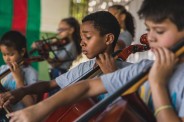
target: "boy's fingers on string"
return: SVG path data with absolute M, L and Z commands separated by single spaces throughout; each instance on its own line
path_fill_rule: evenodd
M 176 56 L 173 52 L 167 49 L 165 49 L 166 55 L 168 58 L 167 57 L 169 65 L 172 64 L 174 65 L 178 62 L 179 58 L 177 57 Z
M 103 62 L 105 59 L 105 55 L 103 54 L 99 54 L 99 59 Z
M 110 59 L 110 55 L 106 53 L 104 53 L 105 59 Z
M 163 64 L 167 63 L 167 58 L 166 54 L 164 50 L 164 48 L 159 48 L 158 50 L 160 58 L 160 63 Z
M 114 62 L 112 61 L 116 61 L 115 60 L 113 56 L 106 53 L 106 58 L 110 60 L 108 61 Z
M 100 65 L 101 65 L 101 62 L 99 58 L 97 58 L 96 61 L 97 64 Z
M 175 58 L 174 54 L 169 50 L 165 48 L 163 48 L 165 54 L 166 60 L 165 62 L 169 64 L 173 62 L 174 62 L 174 58 Z
M 99 54 L 97 60 L 96 60 L 98 65 L 102 65 L 105 59 L 104 60 L 104 55 L 103 54 Z
M 153 49 L 153 50 L 155 57 L 155 62 L 161 63 L 160 62 L 160 56 L 157 48 Z

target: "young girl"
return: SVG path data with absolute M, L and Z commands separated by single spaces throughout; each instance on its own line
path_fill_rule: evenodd
M 80 26 L 78 22 L 75 18 L 71 17 L 62 19 L 59 24 L 57 32 L 57 37 L 61 38 L 59 40 L 55 39 L 51 40 L 51 46 L 54 42 L 55 44 L 58 41 L 66 42 L 66 45 L 62 46 L 60 50 L 59 48 L 58 50 L 53 52 L 57 57 L 52 58 L 48 58 L 48 60 L 47 60 L 50 65 L 50 69 L 49 74 L 50 74 L 50 78 L 53 79 L 60 75 L 64 73 L 69 69 L 71 65 L 73 60 L 75 60 L 78 55 L 81 54 L 80 39 L 81 41 L 80 34 Z M 38 48 L 35 42 L 34 44 L 33 42 L 32 47 L 33 48 Z M 57 48 L 57 45 L 54 46 L 52 46 Z
M 81 50 L 80 43 L 81 40 L 80 35 L 80 26 L 78 22 L 75 18 L 71 17 L 63 19 L 62 19 L 60 23 L 59 24 L 58 32 L 58 36 L 64 40 L 70 41 L 69 42 L 68 44 L 64 46 L 62 50 L 55 51 L 56 56 L 60 59 L 58 60 L 52 60 L 49 62 L 52 66 L 53 68 L 51 70 L 51 79 L 53 79 L 62 74 L 66 72 L 68 72 L 67 71 L 71 65 L 73 60 L 75 60 L 78 55 L 81 54 Z
M 175 45 L 176 43 L 181 41 L 184 37 L 184 16 L 182 16 L 184 13 L 184 0 L 144 0 L 139 13 L 140 17 L 145 18 L 145 22 L 148 32 L 148 37 L 149 43 L 156 57 L 155 61 L 151 69 L 148 78 L 148 82 L 142 85 L 145 87 L 144 93 L 147 98 L 148 102 L 148 106 L 152 106 L 155 114 L 155 116 L 158 122 L 184 122 L 184 98 L 183 94 L 184 88 L 184 56 L 180 57 L 180 60 L 168 49 Z M 140 62 L 119 70 L 113 73 L 107 74 L 95 79 L 87 80 L 78 83 L 64 89 L 48 99 L 37 104 L 20 111 L 9 114 L 11 118 L 12 122 L 17 121 L 40 121 L 44 119 L 48 114 L 54 110 L 59 106 L 63 106 L 88 97 L 97 95 L 106 92 L 112 93 L 125 84 L 144 70 L 148 64 L 152 63 L 154 61 L 144 60 Z M 23 89 L 18 92 L 25 92 L 30 90 Z M 151 96 L 148 94 L 151 89 Z M 179 63 L 176 65 L 177 61 Z
M 18 66 L 20 65 L 16 63 L 19 61 L 28 58 L 28 54 L 26 49 L 27 47 L 26 38 L 20 33 L 16 31 L 9 31 L 3 35 L 0 41 L 0 48 L 3 58 L 3 59 L 6 64 L 7 65 L 2 65 L 0 68 L 0 74 L 10 68 L 11 72 L 7 76 L 2 79 L 0 79 L 0 81 L 3 87 L 7 90 L 14 90 L 18 88 L 24 87 L 25 85 L 29 85 L 36 82 L 38 77 L 37 74 L 37 73 L 30 65 L 26 65 Z M 33 96 L 29 95 L 25 97 L 22 100 L 16 104 L 12 106 L 11 106 L 13 111 L 19 110 L 27 106 L 29 106 L 35 103 L 36 101 L 36 96 Z
M 132 15 L 126 10 L 124 6 L 120 5 L 113 5 L 109 7 L 108 10 L 111 14 L 115 16 L 119 23 L 121 28 L 121 30 L 118 40 L 115 50 L 120 49 L 121 49 L 130 45 L 131 45 L 132 42 L 135 34 L 135 32 L 134 19 Z

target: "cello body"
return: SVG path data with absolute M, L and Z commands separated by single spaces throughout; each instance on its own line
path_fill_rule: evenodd
M 117 101 L 113 104 L 109 106 L 108 107 L 102 114 L 100 114 L 96 121 L 97 122 L 143 122 L 143 119 L 133 110 L 132 109 L 128 104 L 128 102 L 124 100 L 119 100 Z
M 156 122 L 156 120 L 152 113 L 147 107 L 141 99 L 137 93 L 133 93 L 128 95 L 123 96 L 123 99 L 121 99 L 112 104 L 100 114 L 97 118 L 96 122 L 131 122 Z
M 45 121 L 46 122 L 72 122 L 78 117 L 85 112 L 95 104 L 94 100 L 92 99 L 85 99 L 87 100 L 83 100 L 71 106 L 67 105 L 69 106 L 61 107 L 54 112 L 50 115 L 49 116 Z M 95 121 L 95 117 L 91 119 L 91 122 L 94 122 Z

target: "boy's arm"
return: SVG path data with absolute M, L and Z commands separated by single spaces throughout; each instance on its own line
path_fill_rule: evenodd
M 153 102 L 154 104 L 155 111 L 158 111 L 154 114 L 156 114 L 157 121 L 160 122 L 166 121 L 169 122 L 180 122 L 183 120 L 184 122 L 184 118 L 180 118 L 171 106 L 172 106 L 171 99 L 170 101 L 169 93 L 167 87 L 168 81 L 170 77 L 171 76 L 175 65 L 177 61 L 177 59 L 173 53 L 167 49 L 165 48 L 157 48 L 159 49 L 154 49 L 154 53 L 156 57 L 155 61 L 150 71 L 149 76 L 149 81 L 151 89 Z
M 91 96 L 95 96 L 102 93 L 105 93 L 106 91 L 100 79 L 101 78 L 95 78 L 97 79 L 88 80 L 80 82 L 77 83 L 65 88 L 61 91 L 57 92 L 56 94 L 41 102 L 37 104 L 22 110 L 12 113 L 8 114 L 9 117 L 11 117 L 11 121 L 13 122 L 17 120 L 18 121 L 25 121 L 29 122 L 32 121 L 37 122 L 41 121 L 45 118 L 51 113 L 59 107 L 62 106 L 73 103 L 80 100 Z
M 154 104 L 155 108 L 159 108 L 161 106 L 167 105 L 171 105 L 170 99 L 168 93 L 168 91 L 166 87 L 161 85 L 155 85 L 151 87 L 154 87 L 152 91 Z M 184 118 L 179 118 L 179 117 L 175 111 L 174 109 L 170 108 L 166 109 L 164 111 L 164 109 L 159 112 L 156 117 L 158 122 L 164 122 L 162 121 L 173 122 L 184 122 Z
M 28 86 L 23 87 L 16 89 L 12 91 L 10 91 L 3 93 L 0 94 L 0 107 L 5 106 L 7 106 L 9 104 L 13 104 L 21 100 L 24 96 L 32 94 L 40 94 L 48 91 L 56 87 L 57 86 L 58 86 L 55 80 L 51 80 L 53 81 L 44 81 L 35 83 Z

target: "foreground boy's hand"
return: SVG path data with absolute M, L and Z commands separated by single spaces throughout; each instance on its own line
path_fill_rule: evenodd
M 167 83 L 167 81 L 172 73 L 175 65 L 178 60 L 178 58 L 176 58 L 174 53 L 173 53 L 169 50 L 165 48 L 156 48 L 158 49 L 154 49 L 154 53 L 156 57 L 156 59 L 150 71 L 149 76 L 149 80 L 151 84 L 155 84 L 164 85 L 164 87 Z
M 104 74 L 113 72 L 117 70 L 117 65 L 116 67 L 115 59 L 110 55 L 106 53 L 102 54 L 99 54 L 98 58 L 97 58 L 96 62 Z
M 167 86 L 168 82 L 169 79 L 172 74 L 173 70 L 175 65 L 178 60 L 175 56 L 175 54 L 165 48 L 158 48 L 153 50 L 156 57 L 156 59 L 151 69 L 149 74 L 148 79 L 150 83 L 151 90 L 154 107 L 155 111 L 160 110 L 158 109 L 164 106 L 171 106 L 171 103 L 169 95 Z M 156 115 L 157 121 L 162 122 L 179 122 L 181 118 L 179 118 L 174 110 L 170 108 L 171 109 L 164 109 L 160 111 Z

